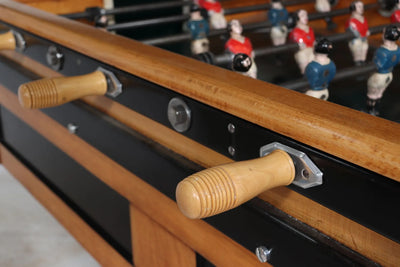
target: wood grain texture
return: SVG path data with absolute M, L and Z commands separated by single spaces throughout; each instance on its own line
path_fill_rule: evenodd
M 296 214 L 296 218 L 318 229 L 337 240 L 343 240 L 345 245 L 358 252 L 379 263 L 384 266 L 400 266 L 400 244 L 388 239 L 369 229 L 354 222 L 347 218 L 341 216 L 335 212 L 324 207 L 317 203 L 310 205 L 309 201 L 305 198 L 293 191 L 286 190 L 285 188 L 278 188 L 262 193 L 259 197 L 266 201 L 290 214 Z
M 96 232 L 67 205 L 29 170 L 10 153 L 4 146 L 0 145 L 0 150 L 3 160 L 3 164 L 12 175 L 42 204 L 76 239 L 102 266 L 108 266 L 112 267 L 116 266 L 127 267 L 133 266 L 128 262 Z
M 176 189 L 176 200 L 179 208 L 186 217 L 193 219 L 206 218 L 234 208 L 255 197 L 261 193 L 276 187 L 288 185 L 292 182 L 295 176 L 295 166 L 289 154 L 282 150 L 276 150 L 266 156 L 250 160 L 221 165 L 195 173 L 186 178 L 179 183 Z
M 52 13 L 57 14 L 64 14 L 69 13 L 80 12 L 84 11 L 86 7 L 93 7 L 97 6 L 102 7 L 103 5 L 103 0 L 83 0 L 85 1 L 77 0 L 21 0 L 17 0 L 17 2 L 23 3 L 36 8 Z
M 382 264 L 391 263 L 395 262 L 399 260 L 397 255 L 400 255 L 400 245 L 354 222 L 331 210 L 326 208 L 311 200 L 285 187 L 274 189 L 260 195 L 258 197 L 272 204 L 278 208 L 344 244 L 354 250 Z M 94 96 L 96 97 L 85 97 L 83 101 L 119 121 L 138 132 L 152 139 L 175 152 L 193 161 L 206 168 L 232 162 L 233 160 L 218 153 L 138 113 L 106 97 Z M 15 60 L 20 64 L 40 76 L 49 77 L 58 77 L 60 74 L 32 60 L 12 51 L 0 52 L 2 55 Z M 354 232 L 360 233 L 358 237 L 354 238 Z M 344 227 L 339 229 L 335 225 L 340 225 Z M 375 247 L 370 244 L 381 244 Z M 393 251 L 392 255 L 387 251 Z M 302 206 L 297 204 L 302 202 Z M 187 147 L 191 148 L 189 151 Z
M 94 175 L 132 203 L 155 221 L 165 227 L 169 232 L 217 266 L 250 266 L 267 266 L 260 263 L 255 255 L 231 239 L 203 221 L 187 219 L 178 209 L 176 203 L 130 172 L 78 137 L 70 134 L 67 129 L 38 110 L 30 110 L 22 108 L 18 103 L 17 96 L 4 87 L 0 85 L 0 104 L 22 120 L 40 134 Z
M 1 34 L 0 35 L 0 50 L 14 50 L 16 47 L 16 41 L 14 35 L 10 30 L 9 32 Z
M 4 21 L 99 60 L 145 79 L 212 106 L 271 130 L 388 177 L 400 182 L 400 125 L 395 123 L 331 103 L 310 97 L 258 80 L 254 80 L 221 68 L 216 67 L 156 48 L 147 46 L 122 37 L 113 35 L 85 25 L 59 17 L 7 0 L 0 0 L 0 19 Z
M 196 256 L 195 252 L 166 230 L 164 228 L 138 209 L 131 205 L 130 207 L 131 225 L 134 265 L 138 267 L 154 266 L 161 267 L 177 266 L 192 267 L 196 267 Z
M 66 77 L 46 78 L 26 83 L 19 86 L 18 93 L 20 104 L 26 108 L 45 108 L 58 106 L 89 95 L 105 95 L 107 91 L 107 83 L 106 76 L 100 71 L 96 71 L 89 74 L 72 77 Z

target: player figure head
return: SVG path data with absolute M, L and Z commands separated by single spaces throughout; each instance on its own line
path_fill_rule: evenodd
M 231 34 L 241 35 L 243 30 L 241 25 L 239 21 L 235 19 L 231 21 L 230 21 L 227 28 L 228 32 Z
M 247 55 L 243 53 L 239 53 L 234 56 L 232 64 L 232 69 L 239 72 L 246 72 L 250 69 L 252 65 L 252 61 L 250 57 Z
M 283 4 L 282 4 L 281 0 L 271 0 L 271 7 L 277 9 L 281 9 L 283 8 Z
M 333 49 L 333 47 L 332 42 L 325 38 L 322 38 L 322 39 L 318 41 L 314 48 L 315 53 L 324 54 L 330 54 L 330 53 Z
M 349 8 L 351 13 L 354 13 L 355 11 L 356 14 L 363 15 L 364 11 L 364 5 L 362 1 L 358 0 L 356 0 L 351 3 Z
M 296 12 L 296 22 L 301 24 L 306 25 L 308 24 L 308 14 L 306 10 L 302 9 L 301 9 Z
M 400 32 L 397 26 L 393 25 L 388 25 L 384 30 L 383 39 L 386 40 L 392 41 L 396 41 L 398 40 L 400 36 Z

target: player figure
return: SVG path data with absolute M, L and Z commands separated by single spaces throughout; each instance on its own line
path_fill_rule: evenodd
M 394 67 L 399 63 L 400 59 L 400 49 L 395 42 L 399 39 L 400 34 L 399 30 L 395 25 L 391 25 L 385 28 L 383 36 L 383 43 L 380 48 L 376 50 L 373 61 L 375 64 L 377 71 L 368 79 L 367 106 L 367 110 L 369 114 L 375 115 L 379 115 L 377 107 L 384 92 L 393 79 L 393 75 L 392 72 Z
M 230 34 L 230 39 L 226 42 L 225 46 L 225 50 L 230 53 L 234 55 L 241 53 L 248 55 L 251 58 L 252 62 L 251 68 L 248 71 L 247 75 L 253 78 L 257 78 L 257 67 L 254 60 L 254 53 L 252 45 L 250 39 L 242 35 L 242 26 L 238 20 L 232 20 L 228 25 L 228 31 Z
M 400 21 L 400 0 L 396 0 L 395 3 L 396 1 L 396 5 L 395 9 L 396 8 L 394 12 L 392 13 L 391 18 L 390 16 L 391 23 L 399 23 Z
M 363 16 L 364 10 L 364 5 L 362 1 L 356 0 L 351 3 L 350 8 L 351 15 L 350 19 L 346 22 L 346 26 L 354 35 L 356 37 L 349 42 L 349 47 L 352 53 L 354 61 L 356 65 L 363 65 L 366 60 L 368 49 L 368 40 L 367 38 L 370 34 L 367 19 Z
M 251 77 L 249 74 L 249 69 L 251 68 L 252 64 L 252 59 L 247 55 L 243 53 L 239 53 L 234 56 L 232 64 L 232 69 L 237 72 L 240 73 L 245 76 Z
M 289 35 L 289 38 L 293 41 L 297 43 L 299 47 L 299 51 L 295 55 L 295 59 L 299 67 L 302 74 L 303 74 L 307 65 L 312 61 L 314 57 L 313 50 L 315 39 L 314 32 L 312 28 L 308 26 L 308 14 L 306 10 L 302 9 L 295 13 L 296 26 Z
M 288 19 L 288 12 L 281 2 L 281 0 L 271 0 L 271 7 L 268 12 L 268 18 L 272 26 L 270 35 L 274 46 L 282 45 L 286 43 L 286 39 L 288 32 L 288 30 L 285 24 L 287 23 Z
M 191 34 L 191 40 L 192 38 L 191 47 L 191 51 L 193 55 L 198 55 L 196 54 L 204 53 L 209 51 L 209 41 L 207 37 L 209 32 L 209 25 L 207 20 L 202 17 L 200 7 L 197 5 L 192 5 L 190 9 L 190 18 L 188 22 L 187 21 L 187 26 Z
M 307 66 L 305 71 L 305 75 L 310 85 L 311 89 L 306 91 L 306 95 L 322 99 L 323 100 L 327 100 L 329 96 L 328 86 L 331 81 L 336 73 L 336 67 L 334 63 L 328 56 L 333 49 L 332 42 L 325 38 L 324 38 L 316 44 L 314 51 L 315 51 L 315 55 L 314 60 L 310 62 Z
M 223 29 L 227 27 L 227 23 L 225 18 L 224 15 L 224 11 L 222 8 L 221 4 L 215 0 L 198 0 L 198 5 L 202 8 L 206 9 L 208 13 L 210 21 L 211 27 L 214 29 Z
M 315 5 L 315 10 L 316 8 L 317 12 L 322 13 L 330 12 L 331 10 L 331 4 L 329 0 L 316 0 Z M 330 30 L 334 30 L 332 29 L 336 28 L 336 24 L 332 21 L 331 17 L 328 17 L 328 16 L 324 18 L 327 24 L 327 28 Z

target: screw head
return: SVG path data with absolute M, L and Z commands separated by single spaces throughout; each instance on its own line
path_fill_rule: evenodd
M 235 133 L 236 128 L 234 124 L 230 123 L 228 125 L 228 132 L 233 134 L 234 133 Z
M 174 129 L 179 132 L 184 132 L 188 130 L 190 126 L 191 122 L 191 111 L 187 104 L 182 100 L 179 98 L 172 98 L 169 103 L 167 113 L 169 122 Z
M 49 47 L 46 55 L 46 59 L 48 64 L 52 69 L 57 70 L 61 70 L 63 66 L 64 62 L 64 56 L 60 48 L 52 45 L 52 46 Z
M 228 149 L 229 154 L 232 156 L 234 156 L 236 152 L 235 148 L 231 146 L 229 146 Z
M 268 248 L 264 246 L 260 246 L 256 248 L 255 252 L 259 260 L 264 263 L 269 261 L 271 256 L 272 249 L 268 249 Z
M 80 126 L 78 126 L 73 123 L 68 123 L 67 126 L 68 131 L 72 134 L 75 134 L 77 131 L 79 127 Z

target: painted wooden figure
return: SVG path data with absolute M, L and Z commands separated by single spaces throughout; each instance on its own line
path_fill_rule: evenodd
M 268 17 L 269 20 L 272 26 L 270 34 L 272 41 L 274 46 L 282 45 L 286 43 L 287 33 L 288 35 L 288 30 L 286 24 L 288 20 L 288 12 L 281 2 L 281 0 L 271 0 L 271 7 L 267 13 Z
M 322 13 L 326 13 L 331 11 L 331 2 L 328 0 L 316 0 L 315 3 L 315 8 L 317 12 Z M 333 30 L 337 25 L 332 21 L 331 17 L 328 16 L 323 19 L 325 20 L 327 24 L 327 28 L 330 30 Z
M 209 20 L 210 24 L 213 29 L 223 29 L 227 27 L 227 23 L 225 18 L 224 15 L 224 11 L 221 5 L 218 1 L 214 0 L 197 0 L 198 5 L 202 8 L 206 9 L 208 13 L 209 17 Z
M 368 37 L 370 34 L 367 20 L 364 16 L 364 3 L 358 0 L 351 3 L 350 8 L 351 15 L 350 19 L 346 22 L 346 28 L 354 34 L 355 38 L 349 42 L 349 47 L 353 57 L 353 61 L 354 61 L 356 65 L 363 65 L 366 60 L 368 49 Z
M 392 24 L 393 23 L 399 23 L 400 21 L 400 0 L 396 0 L 396 3 L 395 10 L 392 14 L 390 18 Z
M 299 47 L 299 51 L 295 53 L 295 59 L 299 67 L 302 74 L 303 74 L 307 65 L 313 60 L 314 56 L 313 51 L 315 39 L 314 31 L 308 24 L 308 14 L 306 10 L 301 9 L 295 13 L 296 26 L 289 35 L 289 38 L 293 41 L 297 43 Z
M 367 105 L 367 109 L 368 113 L 375 115 L 379 115 L 378 111 L 377 106 L 385 91 L 388 86 L 391 82 L 393 78 L 392 72 L 394 67 L 399 63 L 400 59 L 400 49 L 396 43 L 399 38 L 400 34 L 399 30 L 396 26 L 392 25 L 385 28 L 383 35 L 383 43 L 380 48 L 376 50 L 373 61 L 376 67 L 376 71 L 368 80 Z
M 310 89 L 306 93 L 307 95 L 325 100 L 327 100 L 329 96 L 328 86 L 331 81 L 334 77 L 336 73 L 336 67 L 333 61 L 328 57 L 333 47 L 332 42 L 325 38 L 324 38 L 316 44 L 314 51 L 315 55 L 314 60 L 310 62 L 307 66 L 305 71 L 305 75 L 310 85 Z
M 251 67 L 248 71 L 247 75 L 253 78 L 257 78 L 257 68 L 256 64 L 254 60 L 254 53 L 252 45 L 250 39 L 242 35 L 242 26 L 238 20 L 232 20 L 228 25 L 228 31 L 230 34 L 230 39 L 226 42 L 225 46 L 225 50 L 230 53 L 234 55 L 241 53 L 248 55 L 252 59 L 252 63 Z
M 245 76 L 251 77 L 249 74 L 249 70 L 251 69 L 252 63 L 252 59 L 247 55 L 243 53 L 239 53 L 234 56 L 232 63 L 232 70 L 234 70 L 236 72 L 240 73 Z
M 191 47 L 191 51 L 193 55 L 204 53 L 209 51 L 209 41 L 207 37 L 209 33 L 209 25 L 207 20 L 202 17 L 200 7 L 197 5 L 192 5 L 190 11 L 190 18 L 188 22 L 187 21 L 187 26 L 191 34 L 191 40 L 192 38 Z

